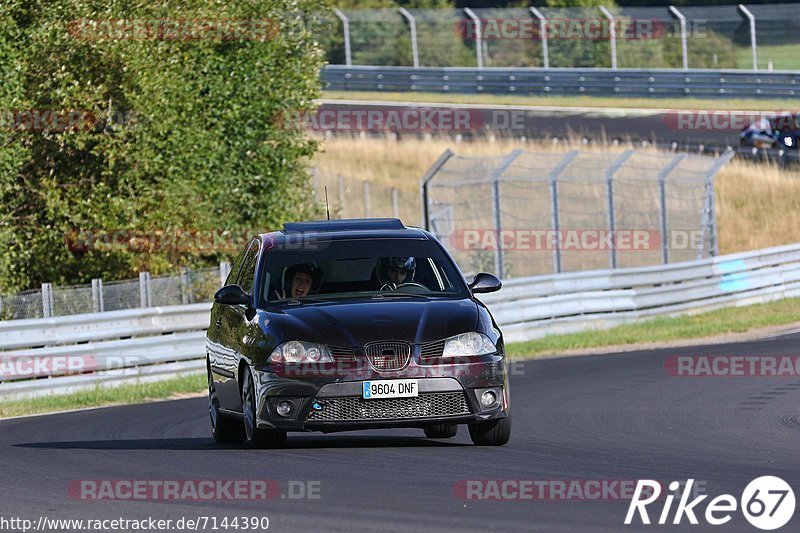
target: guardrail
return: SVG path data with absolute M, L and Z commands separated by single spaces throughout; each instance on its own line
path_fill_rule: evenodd
M 619 69 L 583 68 L 513 68 L 397 67 L 327 65 L 321 72 L 321 80 L 327 90 L 401 92 L 468 93 L 577 96 L 656 97 L 740 98 L 782 98 L 800 96 L 800 71 L 753 72 L 740 70 Z
M 481 296 L 502 328 L 507 342 L 518 342 L 550 335 L 606 328 L 655 316 L 670 316 L 712 310 L 725 306 L 754 304 L 800 295 L 800 245 L 791 245 L 716 257 L 703 260 L 648 267 L 568 273 L 507 280 L 501 292 Z
M 689 262 L 638 268 L 577 272 L 507 280 L 500 292 L 480 296 L 492 311 L 508 342 L 517 342 L 555 334 L 606 328 L 651 317 L 704 311 L 726 306 L 738 306 L 800 296 L 800 244 L 795 244 Z M 1 398 L 5 399 L 68 392 L 94 387 L 156 380 L 204 370 L 205 330 L 208 326 L 210 303 L 130 310 L 0 323 Z

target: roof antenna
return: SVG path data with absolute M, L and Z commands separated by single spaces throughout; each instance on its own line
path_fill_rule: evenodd
M 327 189 L 327 185 L 324 186 L 325 196 L 326 206 L 327 220 L 330 220 L 330 213 L 328 200 Z

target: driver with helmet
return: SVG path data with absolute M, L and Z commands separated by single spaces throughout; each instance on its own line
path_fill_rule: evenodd
M 414 275 L 416 268 L 416 262 L 414 257 L 382 257 L 378 259 L 376 270 L 378 280 L 381 286 L 379 290 L 394 290 L 399 286 L 404 284 L 413 282 Z

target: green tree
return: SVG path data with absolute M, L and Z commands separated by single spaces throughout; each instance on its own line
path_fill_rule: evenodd
M 0 286 L 5 290 L 25 289 L 46 281 L 62 284 L 85 282 L 94 277 L 131 277 L 137 270 L 170 271 L 184 264 L 206 264 L 220 259 L 213 249 L 152 249 L 148 254 L 126 249 L 71 251 L 67 237 L 79 231 L 150 230 L 262 231 L 318 213 L 310 189 L 308 162 L 316 147 L 300 130 L 282 127 L 281 116 L 310 110 L 319 92 L 318 74 L 323 54 L 307 30 L 306 15 L 320 7 L 314 0 L 279 0 L 240 2 L 188 0 L 156 4 L 142 0 L 7 0 L 0 10 L 4 30 L 0 39 L 0 110 L 13 117 L 26 110 L 54 111 L 54 116 L 77 112 L 97 120 L 83 120 L 78 127 L 4 127 L 0 133 Z M 229 32 L 218 37 L 130 38 L 130 33 L 112 33 L 109 21 L 116 19 L 117 28 L 133 21 L 204 21 L 210 24 L 253 24 L 236 35 Z

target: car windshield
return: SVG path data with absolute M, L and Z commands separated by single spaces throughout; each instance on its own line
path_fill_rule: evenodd
M 267 251 L 266 266 L 260 291 L 262 301 L 274 305 L 302 302 L 354 298 L 464 298 L 469 296 L 469 292 L 455 266 L 436 242 L 422 239 L 351 239 L 347 240 L 313 241 L 299 244 L 276 245 Z

